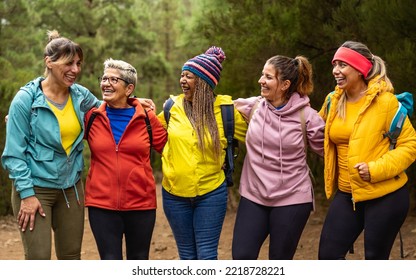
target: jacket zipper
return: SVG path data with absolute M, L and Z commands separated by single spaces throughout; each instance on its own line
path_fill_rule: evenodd
M 121 173 L 117 172 L 117 189 L 118 193 L 117 198 L 117 208 L 120 209 L 120 198 L 121 194 L 120 187 L 120 174 Z M 118 154 L 119 150 L 119 146 L 120 145 L 116 144 L 115 148 L 117 164 L 117 170 L 119 170 L 119 156 Z

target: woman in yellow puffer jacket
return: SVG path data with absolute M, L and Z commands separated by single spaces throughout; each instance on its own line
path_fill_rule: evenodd
M 321 234 L 318 259 L 345 259 L 347 252 L 364 229 L 365 259 L 388 259 L 395 239 L 407 215 L 409 207 L 409 194 L 406 186 L 407 178 L 405 171 L 416 159 L 416 133 L 408 117 L 406 117 L 401 134 L 398 138 L 395 149 L 389 150 L 389 139 L 383 135 L 389 131 L 390 124 L 399 106 L 392 84 L 387 76 L 385 63 L 381 58 L 371 53 L 367 46 L 358 42 L 347 41 L 337 50 L 332 61 L 334 75 L 337 85 L 330 98 L 330 106 L 328 106 L 328 95 L 319 114 L 326 120 L 324 150 L 324 164 L 325 193 L 328 199 L 333 199 L 329 208 Z

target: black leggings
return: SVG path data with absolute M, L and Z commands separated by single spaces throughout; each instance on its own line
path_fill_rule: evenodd
M 306 224 L 313 206 L 312 203 L 308 203 L 277 207 L 270 207 L 257 204 L 243 197 L 241 197 L 236 218 L 233 237 L 232 248 L 232 256 L 234 260 L 251 259 L 257 259 L 262 245 L 270 233 L 269 255 L 269 259 L 278 260 L 276 259 L 287 260 L 293 259 L 299 241 L 304 228 Z
M 156 210 L 118 211 L 108 210 L 89 206 L 88 211 L 90 225 L 96 242 L 101 260 L 123 260 L 122 247 L 123 233 L 125 237 L 126 249 L 126 258 L 129 260 L 145 260 L 149 259 L 149 253 L 152 236 L 156 218 Z
M 336 194 L 329 208 L 322 230 L 320 240 L 318 258 L 323 260 L 336 259 L 345 259 L 347 253 L 360 234 L 364 229 L 364 243 L 365 259 L 378 260 L 388 260 L 396 237 L 407 215 L 409 208 L 409 193 L 407 187 L 403 187 L 398 190 L 383 197 L 367 201 L 356 203 L 356 209 L 354 212 L 351 200 L 351 194 L 339 191 Z

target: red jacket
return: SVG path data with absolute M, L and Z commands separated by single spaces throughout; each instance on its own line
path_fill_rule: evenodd
M 87 140 L 91 151 L 91 162 L 86 182 L 85 197 L 85 206 L 90 206 L 113 210 L 144 210 L 156 208 L 156 186 L 150 161 L 150 144 L 145 119 L 145 112 L 137 99 L 129 99 L 128 103 L 135 107 L 136 111 L 121 137 L 117 146 L 116 144 L 111 129 L 109 120 L 105 111 L 106 105 L 105 101 L 99 108 L 92 108 L 86 115 L 85 124 L 87 124 L 92 112 L 97 111 L 97 115 L 91 126 Z M 161 153 L 167 140 L 167 133 L 152 110 L 147 112 L 151 123 L 153 139 L 153 149 Z

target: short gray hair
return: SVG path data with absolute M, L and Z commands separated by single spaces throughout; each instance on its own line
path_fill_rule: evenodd
M 108 59 L 104 61 L 104 71 L 107 69 L 111 68 L 112 69 L 116 69 L 120 71 L 121 78 L 125 80 L 130 84 L 133 84 L 136 88 L 137 80 L 137 72 L 135 68 L 130 64 L 124 61 L 120 60 L 115 60 L 111 58 Z

